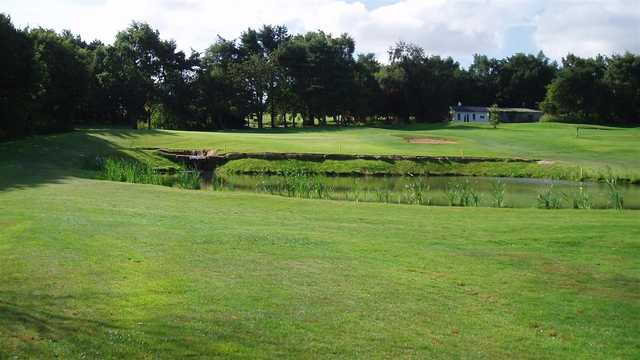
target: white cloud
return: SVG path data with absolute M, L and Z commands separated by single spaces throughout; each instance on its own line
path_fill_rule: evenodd
M 511 27 L 525 25 L 533 27 L 535 44 L 551 57 L 560 58 L 570 50 L 581 56 L 624 51 L 640 51 L 640 6 L 637 0 L 592 1 L 534 0 L 400 0 L 388 5 L 372 8 L 366 6 L 366 0 L 348 2 L 340 0 L 246 0 L 220 1 L 190 0 L 27 0 L 5 0 L 2 11 L 8 12 L 19 26 L 42 26 L 57 29 L 70 29 L 88 39 L 97 38 L 110 43 L 118 30 L 123 30 L 132 20 L 145 21 L 159 29 L 163 38 L 174 38 L 180 48 L 202 50 L 215 41 L 217 35 L 233 39 L 248 27 L 258 27 L 264 24 L 287 24 L 293 33 L 320 29 L 335 34 L 348 32 L 355 38 L 358 52 L 374 52 L 384 61 L 388 47 L 400 40 L 418 43 L 429 53 L 450 56 L 467 62 L 474 53 L 505 55 L 504 51 L 536 52 L 533 48 L 505 49 L 505 37 Z
M 612 0 L 610 1 L 576 1 L 550 2 L 536 18 L 535 22 L 536 28 L 535 38 L 537 45 L 550 56 L 556 58 L 560 58 L 570 52 L 580 56 L 591 56 L 599 54 L 605 54 L 620 53 L 625 51 L 640 52 L 640 2 L 636 0 Z

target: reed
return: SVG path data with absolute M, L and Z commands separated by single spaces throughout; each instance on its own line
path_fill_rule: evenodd
M 201 184 L 200 173 L 195 170 L 188 170 L 177 173 L 174 177 L 173 182 L 173 186 L 184 189 L 197 190 L 201 188 Z
M 591 209 L 593 205 L 592 202 L 591 196 L 582 182 L 578 190 L 574 195 L 573 200 L 573 209 Z
M 427 196 L 430 190 L 430 186 L 424 184 L 424 182 L 420 180 L 405 185 L 404 189 L 406 193 L 406 203 L 410 204 L 421 205 L 431 205 L 431 200 Z
M 554 191 L 553 184 L 547 189 L 541 193 L 537 195 L 537 204 L 538 208 L 545 209 L 560 209 L 562 206 L 562 194 L 559 194 Z
M 506 184 L 503 180 L 498 180 L 492 184 L 492 190 L 491 194 L 493 198 L 493 206 L 499 208 L 505 207 Z
M 450 206 L 459 206 L 464 207 L 475 206 L 479 206 L 480 200 L 481 198 L 479 193 L 473 188 L 468 180 L 464 181 L 465 182 L 457 183 L 447 184 L 445 188 L 445 192 L 448 202 Z
M 171 175 L 163 175 L 154 170 L 154 168 L 148 165 L 121 158 L 108 158 L 103 160 L 100 178 L 112 181 L 145 184 L 168 186 L 173 186 L 184 189 L 200 189 L 201 184 L 199 172 L 190 169 Z
M 622 193 L 619 191 L 616 178 L 610 175 L 606 180 L 608 187 L 609 205 L 614 209 L 621 211 L 624 209 L 624 199 Z

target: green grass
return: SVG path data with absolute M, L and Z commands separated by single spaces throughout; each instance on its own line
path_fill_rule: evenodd
M 91 165 L 96 155 L 113 156 L 158 167 L 176 166 L 147 148 L 224 149 L 228 151 L 291 151 L 426 154 L 478 155 L 528 156 L 600 167 L 612 163 L 634 172 L 638 165 L 637 129 L 611 130 L 581 140 L 562 135 L 571 128 L 553 124 L 533 124 L 492 130 L 481 127 L 404 130 L 362 129 L 275 133 L 196 133 L 161 131 L 94 130 L 34 138 L 0 145 L 0 358 L 21 358 L 291 358 L 637 358 L 640 353 L 640 226 L 636 211 L 449 208 L 291 199 L 257 194 L 193 191 L 175 188 L 84 179 L 98 174 Z M 401 135 L 432 134 L 457 140 L 458 146 L 409 145 Z
M 439 208 L 287 199 L 253 194 L 197 192 L 154 186 L 72 179 L 0 192 L 0 279 L 0 356 L 88 358 L 219 356 L 242 358 L 314 358 L 472 357 L 485 358 L 634 358 L 640 353 L 640 227 L 636 213 L 608 211 L 565 211 Z
M 463 163 L 452 161 L 430 161 L 420 162 L 407 160 L 395 161 L 369 160 L 332 160 L 318 161 L 245 159 L 231 161 L 216 169 L 217 174 L 273 174 L 282 175 L 297 169 L 310 174 L 315 174 L 345 176 L 352 175 L 356 176 L 369 175 L 423 175 L 438 176 L 445 175 L 468 176 L 540 178 L 579 181 L 583 180 L 604 181 L 607 177 L 607 173 L 587 171 L 577 166 L 520 162 L 477 162 Z M 640 182 L 640 178 L 623 178 L 624 181 Z
M 258 152 L 262 151 L 281 152 L 298 152 L 411 155 L 520 157 L 541 159 L 601 170 L 610 167 L 617 171 L 628 172 L 640 177 L 640 151 L 637 146 L 640 139 L 640 128 L 610 128 L 551 123 L 533 123 L 529 124 L 504 124 L 495 130 L 483 124 L 425 125 L 392 129 L 371 128 L 315 129 L 263 130 L 211 133 L 202 133 L 171 131 L 133 132 L 129 130 L 115 131 L 92 131 L 88 133 L 120 147 L 129 148 L 214 149 L 222 152 Z M 454 140 L 457 144 L 435 145 L 408 143 L 407 138 L 426 137 Z M 576 126 L 581 126 L 580 137 L 576 137 Z
M 29 140 L 0 144 L 0 167 L 13 163 L 12 168 L 5 171 L 15 171 L 18 162 L 24 166 L 36 166 L 43 170 L 63 170 L 66 176 L 73 167 L 73 175 L 85 176 L 77 171 L 86 160 L 96 155 L 108 156 L 115 154 L 132 158 L 159 167 L 170 167 L 174 164 L 156 155 L 151 149 L 159 148 L 178 149 L 213 149 L 222 152 L 259 152 L 263 151 L 368 154 L 457 156 L 520 157 L 549 160 L 552 164 L 525 170 L 528 174 L 567 172 L 574 174 L 581 169 L 594 177 L 603 177 L 611 170 L 616 176 L 636 182 L 640 180 L 640 149 L 636 146 L 640 140 L 640 128 L 609 128 L 581 126 L 580 137 L 575 136 L 576 125 L 548 123 L 505 124 L 494 130 L 486 125 L 477 124 L 465 125 L 425 125 L 393 129 L 370 128 L 284 129 L 258 131 L 216 132 L 194 132 L 151 130 L 84 130 L 69 134 L 33 138 Z M 457 144 L 440 145 L 416 144 L 409 143 L 406 138 L 433 137 L 452 140 Z M 469 170 L 485 173 L 509 172 L 513 169 L 481 168 Z

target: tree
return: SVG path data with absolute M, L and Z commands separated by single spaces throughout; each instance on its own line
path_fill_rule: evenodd
M 449 58 L 442 58 L 438 56 L 426 56 L 423 49 L 416 45 L 399 42 L 388 51 L 391 70 L 388 74 L 395 74 L 395 83 L 398 87 L 396 96 L 401 95 L 403 104 L 396 107 L 401 111 L 395 115 L 406 121 L 411 117 L 415 118 L 417 122 L 439 122 L 447 118 L 450 105 L 455 101 L 457 87 L 456 80 L 460 71 L 459 64 Z
M 640 55 L 636 55 L 629 53 L 622 55 L 615 55 L 608 59 L 607 69 L 605 73 L 604 80 L 609 89 L 611 98 L 611 118 L 620 122 L 640 124 Z
M 320 123 L 325 124 L 327 116 L 335 116 L 347 113 L 350 91 L 353 87 L 355 62 L 353 56 L 355 49 L 354 40 L 345 34 L 336 38 L 321 31 L 295 36 L 283 46 L 279 54 L 279 63 L 289 75 L 290 79 L 291 92 L 295 95 L 295 110 L 303 115 L 303 125 L 314 125 L 316 117 Z
M 608 121 L 610 101 L 610 92 L 604 78 L 607 66 L 605 57 L 600 56 L 589 59 L 581 58 L 570 54 L 563 61 L 563 65 L 556 77 L 548 87 L 545 99 L 541 105 L 542 110 L 548 114 L 555 115 L 568 120 L 587 121 Z
M 496 59 L 490 58 L 484 55 L 475 54 L 473 62 L 468 70 L 461 73 L 460 80 L 460 84 L 458 94 L 459 98 L 458 100 L 465 104 L 472 104 L 482 106 L 498 102 L 499 82 L 499 76 L 502 66 L 502 62 Z
M 33 48 L 31 41 L 25 32 L 14 28 L 9 17 L 0 13 L 0 61 L 0 106 L 0 139 L 24 136 L 29 132 L 28 115 L 32 104 L 31 95 L 36 89 L 36 73 Z
M 33 122 L 32 126 L 42 132 L 62 131 L 71 129 L 85 107 L 92 74 L 89 72 L 90 56 L 86 51 L 78 47 L 75 37 L 60 35 L 51 30 L 39 28 L 31 30 L 29 34 L 34 47 L 34 57 L 36 62 L 38 89 L 33 96 Z
M 409 117 L 409 110 L 405 95 L 405 90 L 406 74 L 402 67 L 396 64 L 392 64 L 381 68 L 376 74 L 376 78 L 380 85 L 383 96 L 383 108 L 380 114 L 384 116 L 387 120 L 397 121 L 408 121 Z
M 379 83 L 376 78 L 376 74 L 380 72 L 382 66 L 375 58 L 375 54 L 368 54 L 364 55 L 359 55 L 355 64 L 355 74 L 354 85 L 351 96 L 348 97 L 349 101 L 349 110 L 359 121 L 364 122 L 371 117 L 375 117 L 383 112 L 383 94 Z
M 245 126 L 245 119 L 250 113 L 249 107 L 244 90 L 237 82 L 233 75 L 233 69 L 239 61 L 240 57 L 239 51 L 234 41 L 218 38 L 217 42 L 208 48 L 203 57 L 201 68 L 197 73 L 195 84 L 197 96 L 195 101 L 199 110 L 199 116 L 203 129 L 217 129 L 240 128 Z
M 496 129 L 500 122 L 500 118 L 501 114 L 500 115 L 500 110 L 497 105 L 498 104 L 493 104 L 489 109 L 489 117 L 488 121 L 491 126 L 495 129 Z
M 130 89 L 135 89 L 135 93 L 127 92 L 127 96 L 121 97 L 123 107 L 125 111 L 125 115 L 136 127 L 138 118 L 145 117 L 149 129 L 151 126 L 151 110 L 154 104 L 161 103 L 167 94 L 167 82 L 172 74 L 181 73 L 187 64 L 184 60 L 184 54 L 176 52 L 176 42 L 162 40 L 158 31 L 153 29 L 146 23 L 133 22 L 125 31 L 119 32 L 113 45 L 115 60 L 119 62 L 116 66 L 121 70 L 114 73 L 116 81 Z
M 546 88 L 554 78 L 557 71 L 557 65 L 553 63 L 541 52 L 536 56 L 519 53 L 514 55 L 502 61 L 500 65 L 497 69 L 498 90 L 497 97 L 498 102 L 506 106 L 534 108 L 538 108 L 540 102 L 544 99 L 546 92 Z

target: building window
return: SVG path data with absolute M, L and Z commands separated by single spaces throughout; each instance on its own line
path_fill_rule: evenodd
M 474 120 L 475 122 L 476 118 L 476 114 L 472 114 L 472 120 Z
M 480 119 L 484 120 L 485 118 L 485 116 L 484 115 L 480 115 Z
M 457 120 L 460 121 L 461 119 L 460 113 L 457 113 Z

